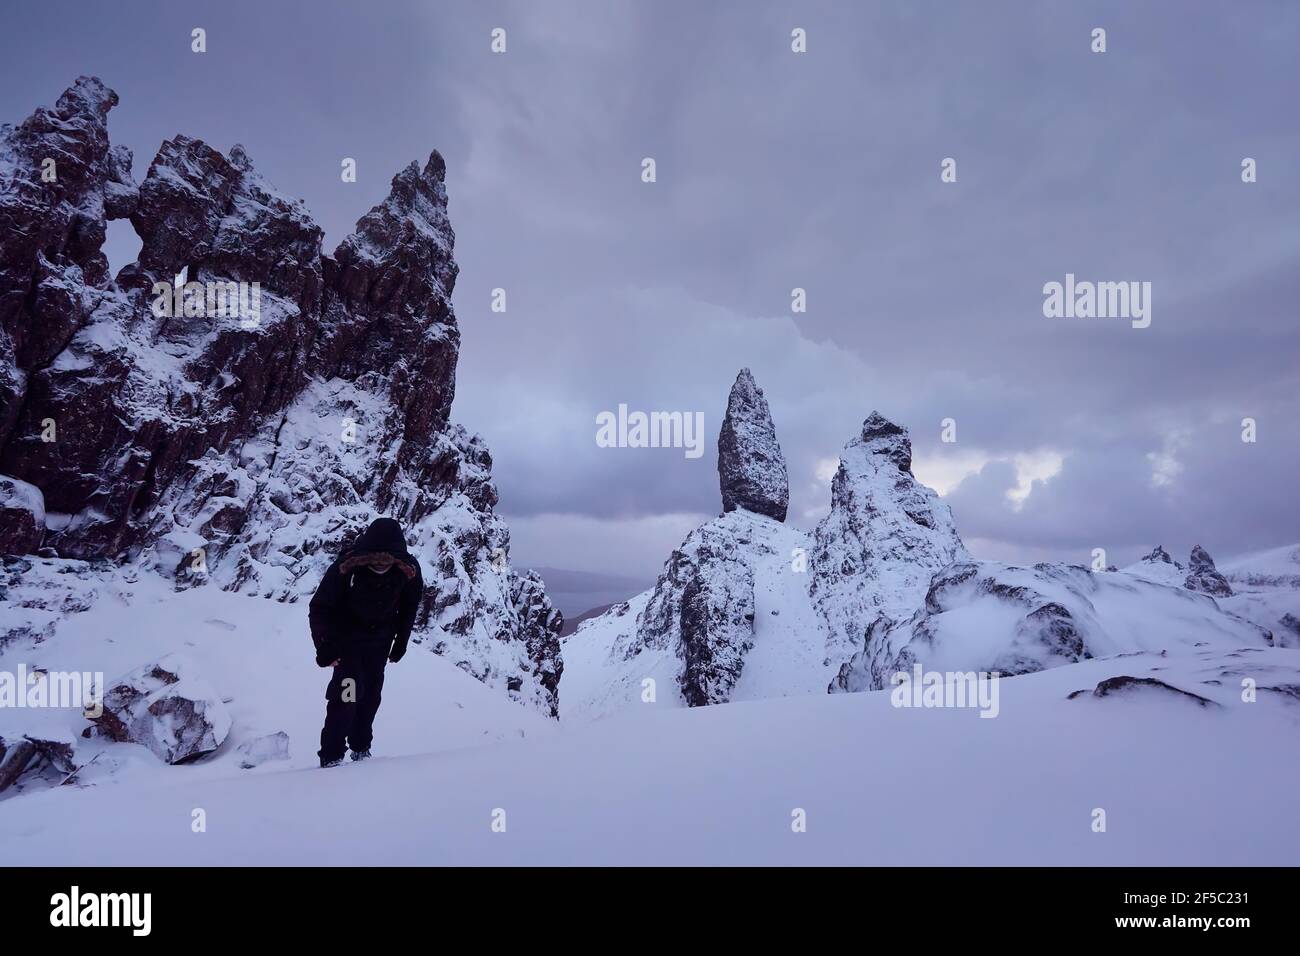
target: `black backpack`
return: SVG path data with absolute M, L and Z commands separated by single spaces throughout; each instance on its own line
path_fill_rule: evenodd
M 367 630 L 374 631 L 385 625 L 395 624 L 402 591 L 407 579 L 400 568 L 394 564 L 386 573 L 378 573 L 364 565 L 350 570 L 344 577 L 344 604 L 350 616 Z

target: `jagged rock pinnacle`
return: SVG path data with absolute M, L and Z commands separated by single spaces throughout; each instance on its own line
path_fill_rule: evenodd
M 731 390 L 718 444 L 718 467 L 724 514 L 738 508 L 784 521 L 787 515 L 789 494 L 787 467 L 778 442 L 767 401 L 747 367 L 739 372 Z

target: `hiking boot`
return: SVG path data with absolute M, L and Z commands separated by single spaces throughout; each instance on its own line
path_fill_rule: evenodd
M 328 761 L 322 759 L 320 765 L 322 769 L 337 767 L 343 763 L 343 758 L 339 757 Z
M 360 751 L 351 751 L 350 756 L 352 761 L 355 762 L 371 758 L 371 751 L 367 749 Z

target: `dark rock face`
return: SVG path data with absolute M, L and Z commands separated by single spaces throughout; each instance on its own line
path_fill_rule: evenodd
M 740 371 L 730 392 L 727 409 L 718 441 L 718 466 L 724 514 L 740 508 L 784 522 L 787 514 L 789 495 L 787 467 L 778 442 L 767 402 L 749 370 L 745 368 Z
M 1225 577 L 1218 572 L 1210 555 L 1201 546 L 1197 545 L 1192 548 L 1190 559 L 1190 569 L 1185 582 L 1185 588 L 1218 597 L 1230 597 L 1234 593 Z
M 138 188 L 130 178 L 131 153 L 108 145 L 107 117 L 118 97 L 95 78 L 82 78 L 50 109 L 0 133 L 0 473 L 39 489 L 47 512 L 40 537 L 32 533 L 30 509 L 0 509 L 0 545 L 10 554 L 46 547 L 63 558 L 140 560 L 176 577 L 178 587 L 207 583 L 290 601 L 310 592 L 329 559 L 373 518 L 385 513 L 403 523 L 415 555 L 436 567 L 418 622 L 422 630 L 438 625 L 453 639 L 433 645 L 492 685 L 517 680 L 526 699 L 553 713 L 560 669 L 558 617 L 537 578 L 521 577 L 508 566 L 509 533 L 496 515 L 490 455 L 481 439 L 450 423 L 460 336 L 450 301 L 457 273 L 441 155 L 399 171 L 385 200 L 363 216 L 331 256 L 321 253 L 322 232 L 300 202 L 268 184 L 239 145 L 224 155 L 187 135 L 165 141 Z M 112 278 L 101 250 L 108 219 L 128 218 L 143 241 L 138 259 Z M 42 159 L 53 156 L 58 179 L 42 182 Z
M 25 554 L 34 552 L 40 548 L 45 532 L 45 514 L 43 497 L 38 489 L 31 485 L 0 475 L 0 554 Z
M 683 700 L 691 707 L 727 702 L 743 670 L 744 657 L 754 644 L 755 595 L 753 562 L 773 552 L 758 518 L 742 510 L 713 520 L 692 532 L 668 560 L 651 597 L 638 619 L 636 637 L 625 656 L 631 658 L 646 648 L 672 649 L 681 662 L 678 681 Z

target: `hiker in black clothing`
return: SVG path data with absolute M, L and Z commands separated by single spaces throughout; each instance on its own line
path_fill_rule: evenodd
M 390 517 L 375 520 L 357 541 L 329 566 L 310 603 L 309 618 L 318 666 L 335 668 L 326 692 L 327 710 L 318 754 L 322 768 L 338 765 L 349 747 L 353 761 L 370 757 L 373 721 L 379 706 L 386 662 L 398 662 L 405 653 L 423 588 L 419 564 L 408 552 L 400 525 Z

